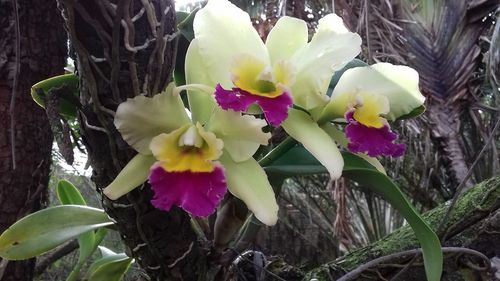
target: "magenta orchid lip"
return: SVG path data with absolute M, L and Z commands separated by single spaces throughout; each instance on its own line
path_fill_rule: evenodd
M 176 172 L 166 172 L 160 165 L 156 164 L 151 167 L 149 179 L 151 185 L 154 192 L 154 196 L 151 202 L 156 208 L 169 211 L 173 205 L 177 206 L 189 213 L 195 216 L 205 217 L 211 215 L 215 210 L 227 191 L 227 186 L 223 167 L 217 163 L 212 172 L 194 172 L 190 171 Z
M 272 126 L 278 126 L 285 120 L 288 115 L 288 109 L 294 104 L 291 96 L 288 92 L 284 92 L 280 95 L 274 98 L 257 95 L 255 95 L 236 87 L 231 90 L 226 90 L 219 84 L 217 84 L 215 92 L 215 98 L 220 107 L 226 110 L 231 109 L 235 111 L 245 112 L 252 104 L 256 104 L 260 106 L 266 119 Z
M 363 124 L 354 119 L 354 109 L 346 113 L 345 117 L 348 123 L 345 129 L 346 135 L 349 141 L 348 146 L 349 150 L 355 153 L 367 153 L 370 157 L 383 156 L 387 156 L 398 157 L 403 155 L 406 148 L 406 144 L 398 144 L 393 142 L 399 137 L 396 133 L 392 132 L 388 124 L 386 124 L 380 128 L 370 127 Z

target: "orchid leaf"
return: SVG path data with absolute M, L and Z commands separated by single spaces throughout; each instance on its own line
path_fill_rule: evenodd
M 102 246 L 98 246 L 100 252 L 102 257 L 112 256 L 118 254 L 116 253 L 110 249 L 106 247 Z
M 66 180 L 60 180 L 58 183 L 56 192 L 59 200 L 63 205 L 87 205 L 85 200 L 77 188 L 70 182 Z
M 401 116 L 396 119 L 399 120 L 403 120 L 413 118 L 418 116 L 425 112 L 426 108 L 424 105 L 421 105 L 413 110 L 409 113 Z
M 289 177 L 298 175 L 327 173 L 326 168 L 319 163 L 314 156 L 309 153 L 304 147 L 297 145 L 286 152 L 268 165 L 264 166 L 264 170 L 269 174 L 279 174 L 289 176 Z M 361 157 L 360 157 L 348 152 L 341 152 L 344 162 L 344 170 L 353 168 L 354 167 L 360 167 L 368 169 L 377 169 Z
M 112 251 L 107 250 L 105 255 L 101 258 L 95 261 L 90 267 L 84 279 L 82 280 L 95 281 L 120 281 L 128 270 L 134 259 L 129 257 L 125 253 L 117 254 L 112 254 Z
M 420 244 L 422 249 L 427 280 L 432 281 L 439 281 L 441 275 L 443 263 L 443 259 L 440 242 L 437 236 L 427 223 L 423 220 L 414 208 L 409 202 L 399 188 L 390 178 L 375 170 L 361 167 L 349 167 L 345 166 L 343 173 L 344 175 L 370 189 L 381 196 L 395 208 L 400 212 L 412 228 Z
M 81 105 L 79 99 L 78 76 L 72 73 L 70 74 L 66 74 L 53 77 L 47 79 L 39 82 L 32 86 L 31 91 L 31 95 L 34 101 L 41 107 L 45 108 L 45 100 L 46 96 L 51 88 L 60 87 L 64 85 L 68 88 L 68 91 L 64 91 L 62 95 L 59 98 L 59 112 L 63 115 L 68 118 L 76 118 L 78 109 Z
M 103 210 L 85 206 L 73 205 L 64 205 L 52 207 L 36 212 L 25 217 L 18 221 L 6 230 L 0 237 L 0 257 L 10 260 L 20 260 L 34 257 L 52 249 L 61 244 L 69 240 L 73 239 L 86 232 L 110 225 L 115 223 L 111 221 Z
M 433 281 L 438 281 L 441 274 L 443 260 L 440 243 L 438 238 L 434 232 L 420 216 L 409 202 L 396 184 L 388 177 L 379 171 L 365 160 L 357 155 L 347 152 L 342 153 L 344 161 L 343 175 L 365 186 L 380 195 L 402 214 L 409 223 L 421 245 L 423 251 L 425 268 L 428 280 Z M 327 173 L 326 169 L 306 150 L 300 146 L 295 146 L 265 167 L 264 170 L 272 177 L 278 175 L 294 176 L 299 175 L 310 174 Z
M 193 24 L 194 16 L 199 9 L 195 9 L 192 13 L 180 12 L 176 12 L 177 24 L 178 29 L 182 36 L 178 36 L 175 67 L 173 75 L 174 75 L 174 80 L 177 86 L 186 85 L 184 65 L 187 50 L 190 42 L 194 37 Z
M 199 10 L 199 8 L 195 8 L 191 13 L 181 12 L 176 12 L 177 20 L 178 24 L 177 26 L 180 32 L 189 42 L 193 40 L 195 36 L 193 26 L 193 22 L 196 14 Z
M 96 243 L 96 236 L 92 230 L 78 236 L 79 250 L 79 257 L 77 263 L 66 280 L 69 281 L 76 280 L 79 274 L 81 268 L 85 262 L 92 254 L 95 250 L 97 246 Z M 83 197 L 77 188 L 70 182 L 65 180 L 58 181 L 57 190 L 57 195 L 59 199 L 63 205 L 79 205 L 86 206 L 86 203 Z

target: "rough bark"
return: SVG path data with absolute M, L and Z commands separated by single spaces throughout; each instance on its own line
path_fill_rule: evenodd
M 36 0 L 19 0 L 15 1 L 0 1 L 0 188 L 0 234 L 18 219 L 43 206 L 46 199 L 44 195 L 48 183 L 51 158 L 52 136 L 44 111 L 31 99 L 30 92 L 31 85 L 49 77 L 60 74 L 64 71 L 66 51 L 66 38 L 62 24 L 62 19 L 54 1 Z M 0 280 L 4 281 L 19 280 L 31 280 L 35 260 L 26 261 L 8 262 L 6 270 Z M 13 5 L 16 1 L 18 7 L 19 29 L 19 64 L 16 63 L 17 37 L 15 16 Z M 15 91 L 15 104 L 13 114 L 10 113 L 14 79 L 17 75 L 17 87 Z M 13 170 L 13 158 L 12 148 L 14 146 L 16 167 Z M 14 118 L 14 132 L 11 132 L 11 118 Z M 11 142 L 11 134 L 14 134 L 14 143 Z M 19 70 L 16 76 L 16 66 Z
M 174 65 L 176 44 L 174 0 L 159 0 L 147 1 L 131 0 L 109 1 L 105 0 L 83 1 L 61 0 L 72 46 L 75 51 L 80 81 L 80 99 L 83 107 L 80 113 L 81 132 L 93 171 L 92 179 L 100 191 L 111 182 L 120 170 L 135 153 L 122 139 L 113 124 L 113 112 L 119 104 L 127 99 L 141 94 L 152 96 L 163 90 L 172 78 L 172 69 Z M 154 208 L 150 203 L 152 193 L 148 184 L 144 185 L 116 201 L 111 201 L 103 196 L 103 205 L 106 211 L 117 223 L 117 227 L 131 255 L 147 273 L 152 280 L 196 280 L 198 276 L 203 276 L 205 255 L 197 242 L 197 236 L 191 227 L 189 215 L 179 209 L 164 212 Z M 131 21 L 135 15 L 139 15 L 137 20 Z
M 432 138 L 436 145 L 439 152 L 439 162 L 448 172 L 448 176 L 450 179 L 450 193 L 453 194 L 454 190 L 461 182 L 465 177 L 468 171 L 468 168 L 460 138 L 460 129 L 461 125 L 459 108 L 447 105 L 438 101 L 429 102 L 426 115 L 429 117 L 430 129 Z M 470 187 L 474 184 L 470 178 L 465 180 L 465 186 Z
M 443 246 L 453 246 L 470 248 L 479 251 L 491 259 L 500 252 L 500 193 L 500 176 L 477 185 L 461 196 L 443 227 L 443 231 L 437 232 L 443 242 Z M 332 262 L 325 264 L 306 273 L 302 272 L 299 268 L 289 265 L 280 260 L 276 260 L 268 266 L 269 270 L 289 281 L 297 280 L 308 281 L 316 277 L 319 281 L 336 280 L 348 272 L 369 261 L 382 256 L 418 247 L 418 243 L 411 229 L 407 226 L 399 229 L 382 239 L 365 247 L 356 250 Z M 474 276 L 484 278 L 471 280 L 493 280 L 488 269 L 480 270 L 469 266 L 463 256 L 447 257 L 444 264 L 443 281 L 468 280 L 468 276 Z M 381 280 L 380 275 L 389 280 L 414 256 L 396 260 L 389 264 L 381 265 L 366 272 L 355 280 Z M 444 204 L 423 215 L 424 219 L 436 230 L 441 223 L 449 204 Z M 425 280 L 425 274 L 421 260 L 417 260 L 398 280 L 406 280 L 410 281 Z

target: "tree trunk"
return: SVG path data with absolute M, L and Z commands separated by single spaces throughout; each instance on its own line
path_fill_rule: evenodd
M 461 126 L 459 109 L 455 106 L 451 106 L 439 101 L 432 101 L 434 102 L 429 102 L 426 113 L 429 118 L 429 125 L 432 137 L 437 146 L 438 153 L 440 157 L 439 162 L 448 172 L 448 176 L 450 180 L 450 194 L 454 194 L 456 188 L 466 177 L 468 170 L 467 162 L 464 153 L 460 138 L 460 126 Z M 472 187 L 473 183 L 469 177 L 464 183 L 466 187 Z
M 0 187 L 0 233 L 20 218 L 42 207 L 46 202 L 45 194 L 49 178 L 51 159 L 52 135 L 44 111 L 31 99 L 30 88 L 36 82 L 62 73 L 65 65 L 66 47 L 66 39 L 61 20 L 55 1 L 35 0 L 14 0 L 12 1 L 0 1 Z M 20 280 L 32 280 L 34 259 L 22 261 L 1 261 L 0 266 L 0 281 Z M 14 4 L 17 4 L 19 24 L 17 26 Z M 13 92 L 15 104 L 10 106 Z M 11 120 L 13 124 L 13 133 L 11 129 Z M 19 59 L 17 64 L 16 55 Z M 6 269 L 1 266 L 7 265 Z
M 113 112 L 119 104 L 129 98 L 142 94 L 153 96 L 163 90 L 172 79 L 177 39 L 174 0 L 154 0 L 150 1 L 130 0 L 119 0 L 112 3 L 107 0 L 79 1 L 67 0 L 59 0 L 63 7 L 72 46 L 77 54 L 76 61 L 80 77 L 80 100 L 83 106 L 80 115 L 81 132 L 93 171 L 92 179 L 95 183 L 99 192 L 112 181 L 121 169 L 135 153 L 122 139 L 113 124 Z M 144 185 L 116 201 L 112 201 L 103 196 L 103 205 L 106 211 L 117 223 L 117 227 L 129 251 L 152 280 L 194 280 L 204 276 L 205 254 L 197 242 L 197 237 L 191 226 L 190 219 L 186 213 L 175 207 L 169 212 L 160 211 L 151 205 L 152 191 L 146 182 Z

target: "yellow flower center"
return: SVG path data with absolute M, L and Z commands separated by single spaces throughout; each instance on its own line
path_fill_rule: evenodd
M 358 94 L 356 98 L 358 100 L 355 106 L 354 116 L 353 114 L 354 119 L 366 126 L 370 127 L 379 128 L 383 127 L 387 123 L 386 119 L 380 116 L 380 115 L 389 113 L 389 105 L 388 100 L 384 96 L 369 94 Z
M 276 63 L 273 68 L 269 67 L 265 63 L 250 55 L 239 55 L 236 59 L 231 72 L 232 76 L 232 80 L 235 86 L 252 94 L 265 97 L 274 98 L 283 94 L 287 85 L 291 85 L 294 79 L 294 74 L 292 66 L 285 62 Z
M 161 162 L 162 168 L 169 172 L 180 172 L 184 171 L 201 172 L 212 172 L 214 168 L 212 161 L 217 160 L 222 153 L 222 149 L 223 145 L 222 140 L 216 138 L 213 133 L 205 131 L 199 122 L 196 126 L 190 124 L 173 131 L 168 134 L 160 134 L 151 140 L 150 148 L 157 160 Z

